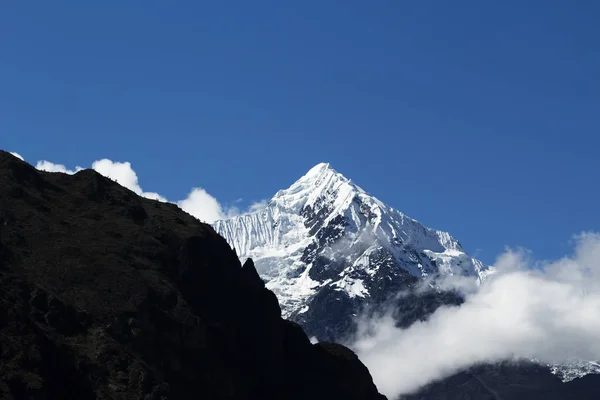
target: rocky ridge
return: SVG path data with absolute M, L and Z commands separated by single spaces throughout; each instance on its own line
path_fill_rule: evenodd
M 433 285 L 422 291 L 426 279 L 447 275 L 459 275 L 472 278 L 474 282 L 482 282 L 494 269 L 467 255 L 458 241 L 448 233 L 428 228 L 379 201 L 325 163 L 317 165 L 287 189 L 278 191 L 263 210 L 214 223 L 215 230 L 222 234 L 243 260 L 250 256 L 254 259 L 259 273 L 282 300 L 283 313 L 302 326 L 310 335 L 322 340 L 344 340 L 355 332 L 354 317 L 366 309 L 376 313 L 392 308 L 397 327 L 407 327 L 417 321 L 427 319 L 439 306 L 460 305 L 464 300 L 461 294 L 451 291 L 443 291 Z M 524 361 L 517 363 L 481 364 L 438 382 L 433 382 L 406 399 L 560 399 L 564 398 L 593 399 L 600 398 L 600 375 L 584 375 L 598 371 L 596 363 L 547 366 Z
M 466 254 L 459 242 L 446 232 L 428 228 L 417 221 L 388 206 L 339 173 L 325 162 L 314 167 L 288 188 L 277 192 L 264 209 L 253 213 L 215 222 L 213 226 L 236 251 L 241 259 L 253 258 L 261 276 L 280 299 L 284 315 L 300 323 L 310 335 L 322 340 L 338 340 L 352 328 L 352 318 L 366 305 L 379 305 L 389 300 L 390 296 L 418 285 L 425 277 L 441 275 L 471 276 L 474 281 L 484 279 L 490 272 L 490 268 Z M 407 325 L 424 316 L 426 310 L 433 309 L 449 296 L 444 294 L 443 299 L 431 298 L 424 302 L 417 299 L 403 311 L 403 324 Z
M 264 286 L 251 260 L 242 265 L 225 240 L 209 226 L 184 213 L 175 205 L 144 199 L 90 169 L 71 175 L 41 172 L 6 152 L 0 151 L 0 399 L 306 399 L 385 399 L 378 392 L 367 369 L 349 349 L 333 343 L 311 344 L 300 325 L 283 319 L 276 296 Z

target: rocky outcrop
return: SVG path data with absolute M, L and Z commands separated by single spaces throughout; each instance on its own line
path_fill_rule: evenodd
M 72 175 L 43 173 L 5 152 L 0 152 L 0 398 L 13 399 L 360 399 L 385 399 L 377 391 L 366 368 L 351 351 L 339 345 L 324 343 L 312 345 L 299 325 L 282 319 L 277 297 L 264 286 L 251 260 L 242 266 L 228 244 L 210 226 L 201 223 L 174 205 L 144 199 L 90 169 Z
M 479 365 L 453 375 L 445 379 L 431 383 L 414 394 L 402 397 L 402 400 L 467 400 L 471 399 L 492 400 L 508 399 L 513 400 L 562 400 L 566 399 L 589 400 L 595 400 L 600 398 L 600 375 L 592 374 L 564 383 L 545 366 L 523 361 L 518 363 L 508 362 Z

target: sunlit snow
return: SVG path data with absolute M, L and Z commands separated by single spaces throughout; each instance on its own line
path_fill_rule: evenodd
M 486 267 L 477 260 L 470 258 L 462 249 L 459 243 L 447 233 L 427 228 L 417 221 L 386 205 L 331 168 L 330 164 L 322 163 L 317 165 L 287 189 L 278 191 L 265 208 L 254 213 L 215 222 L 213 226 L 237 252 L 242 262 L 249 257 L 253 259 L 260 275 L 267 283 L 267 287 L 275 292 L 280 300 L 283 315 L 287 316 L 305 306 L 306 300 L 316 293 L 319 288 L 328 284 L 347 293 L 349 297 L 367 297 L 369 292 L 357 275 L 375 276 L 379 267 L 369 260 L 381 247 L 390 252 L 408 272 L 416 276 L 426 276 L 433 271 L 448 274 L 472 275 L 477 280 L 487 273 Z M 332 260 L 346 260 L 351 267 L 341 272 L 332 282 L 319 282 L 310 278 L 310 271 L 313 266 L 304 264 L 301 259 L 306 248 L 317 240 L 317 234 L 310 235 L 310 226 L 301 213 L 306 207 L 328 210 L 321 222 L 321 229 L 327 228 L 342 216 L 346 222 L 342 237 L 333 239 L 328 247 L 321 249 L 321 254 Z M 425 261 L 414 259 L 414 254 L 423 253 Z

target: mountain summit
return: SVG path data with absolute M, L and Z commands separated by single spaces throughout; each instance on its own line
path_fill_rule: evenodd
M 490 270 L 479 261 L 468 256 L 458 241 L 446 232 L 427 228 L 417 221 L 390 207 L 368 193 L 331 167 L 329 163 L 319 163 L 288 188 L 277 192 L 265 208 L 254 213 L 215 222 L 213 226 L 237 252 L 240 259 L 253 258 L 260 276 L 266 281 L 267 287 L 275 292 L 280 300 L 284 316 L 307 322 L 303 314 L 315 312 L 314 307 L 328 294 L 333 294 L 340 304 L 347 304 L 339 314 L 354 315 L 358 308 L 374 299 L 380 301 L 386 296 L 406 288 L 421 278 L 436 274 L 470 276 L 475 280 L 482 280 Z M 335 337 L 335 329 L 326 333 L 323 328 L 315 329 L 314 334 L 321 338 Z M 328 321 L 346 327 L 348 320 L 343 321 Z
M 417 221 L 386 205 L 325 163 L 319 163 L 288 188 L 277 192 L 264 209 L 254 213 L 215 222 L 213 226 L 237 252 L 239 259 L 252 258 L 261 277 L 280 300 L 283 315 L 301 325 L 309 335 L 321 340 L 343 340 L 355 332 L 354 317 L 366 309 L 376 312 L 392 308 L 396 326 L 407 327 L 419 320 L 424 320 L 441 306 L 460 305 L 465 299 L 457 292 L 440 290 L 433 284 L 430 290 L 422 290 L 424 278 L 457 275 L 469 277 L 480 284 L 493 270 L 467 254 L 456 239 L 446 232 L 428 228 Z M 567 381 L 596 371 L 593 364 L 546 366 L 525 361 L 521 363 L 484 364 L 474 367 L 426 387 L 408 398 L 423 399 L 503 398 L 520 399 L 598 398 L 598 375 L 591 375 L 563 384 L 560 379 Z

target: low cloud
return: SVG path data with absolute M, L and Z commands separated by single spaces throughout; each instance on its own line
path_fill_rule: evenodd
M 70 174 L 74 174 L 84 168 L 77 166 L 74 170 L 68 169 L 65 165 L 61 164 L 57 164 L 44 160 L 43 160 L 38 162 L 36 165 L 36 169 L 43 171 L 50 172 L 56 172 Z
M 92 169 L 103 175 L 112 179 L 121 185 L 131 190 L 141 196 L 151 199 L 166 202 L 166 198 L 154 192 L 147 192 L 143 191 L 139 184 L 137 173 L 132 168 L 130 162 L 114 162 L 108 159 L 103 159 L 94 162 L 92 165 Z
M 266 206 L 267 202 L 263 201 L 252 203 L 246 211 L 241 211 L 238 207 L 223 205 L 214 197 L 208 193 L 203 188 L 197 187 L 191 190 L 185 199 L 174 202 L 183 210 L 200 220 L 207 223 L 212 223 L 217 220 L 230 218 L 234 216 L 258 211 Z M 168 202 L 167 198 L 155 192 L 145 192 L 140 185 L 138 177 L 130 162 L 119 162 L 108 159 L 101 159 L 92 163 L 91 169 L 93 169 L 102 175 L 111 179 L 141 196 L 147 198 L 164 202 Z M 69 169 L 65 165 L 55 163 L 45 160 L 37 161 L 36 169 L 49 172 L 57 172 L 69 174 L 74 174 L 84 169 L 78 165 L 75 169 Z M 16 156 L 23 160 L 21 156 L 16 153 L 10 153 Z M 233 203 L 239 203 L 242 199 L 238 199 Z
M 24 161 L 24 158 L 18 153 L 15 152 L 11 152 L 9 153 L 16 157 L 23 161 Z
M 429 382 L 444 378 L 478 363 L 520 359 L 536 359 L 549 364 L 600 359 L 600 235 L 596 233 L 586 233 L 576 237 L 574 255 L 551 262 L 535 262 L 528 253 L 522 250 L 504 252 L 497 260 L 494 273 L 478 287 L 468 286 L 464 304 L 457 306 L 440 308 L 425 321 L 416 323 L 406 329 L 395 328 L 392 309 L 383 316 L 359 321 L 358 334 L 351 346 L 370 370 L 379 389 L 391 399 L 416 390 Z M 456 288 L 463 288 L 464 283 L 454 281 L 449 284 Z
M 237 215 L 237 209 L 233 208 L 226 210 L 223 207 L 216 199 L 201 188 L 193 188 L 186 199 L 177 202 L 178 206 L 183 210 L 201 220 L 209 223 Z

